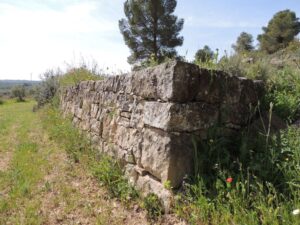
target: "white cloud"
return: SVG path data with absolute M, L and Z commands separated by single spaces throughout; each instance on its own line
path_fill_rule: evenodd
M 101 16 L 101 4 L 94 1 L 80 1 L 66 6 L 59 10 L 45 6 L 41 7 L 22 7 L 15 4 L 0 3 L 0 79 L 29 79 L 31 73 L 33 73 L 33 78 L 37 79 L 42 72 L 49 68 L 63 65 L 65 61 L 72 59 L 76 55 L 81 55 L 94 58 L 98 62 L 100 66 L 107 66 L 111 68 L 118 64 L 122 70 L 130 68 L 126 61 L 128 53 L 127 47 L 123 44 L 121 35 L 119 33 L 117 20 L 105 16 Z

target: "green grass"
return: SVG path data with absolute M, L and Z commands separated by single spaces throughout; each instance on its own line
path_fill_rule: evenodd
M 73 160 L 87 166 L 87 168 L 92 175 L 98 180 L 100 184 L 106 187 L 111 197 L 117 198 L 123 202 L 126 203 L 138 197 L 138 193 L 128 182 L 124 176 L 121 168 L 118 162 L 114 160 L 110 157 L 105 155 L 99 155 L 96 150 L 92 148 L 91 144 L 87 137 L 76 128 L 72 124 L 70 119 L 64 119 L 56 107 L 52 105 L 47 105 L 42 111 L 42 118 L 44 127 L 49 133 L 51 138 L 57 141 L 68 153 Z
M 30 225 L 43 224 L 72 224 L 76 221 L 83 223 L 88 220 L 90 224 L 121 224 L 131 212 L 123 205 L 116 202 L 115 198 L 129 206 L 130 201 L 136 198 L 137 193 L 126 181 L 118 164 L 110 159 L 105 157 L 98 159 L 86 138 L 73 128 L 69 120 L 62 119 L 58 111 L 50 107 L 35 113 L 32 112 L 32 108 L 36 103 L 30 100 L 20 103 L 10 100 L 0 106 L 0 224 L 26 224 Z M 107 188 L 101 188 L 101 184 Z
M 40 122 L 32 112 L 32 107 L 34 102 L 30 101 L 23 103 L 16 103 L 13 101 L 7 101 L 6 103 L 0 106 L 0 144 L 1 153 L 7 153 L 11 156 L 9 160 L 9 167 L 5 170 L 0 172 L 0 189 L 3 194 L 0 198 L 0 224 L 5 224 L 9 222 L 16 224 L 21 223 L 21 217 L 30 217 L 30 224 L 39 224 L 42 222 L 38 217 L 38 202 L 30 201 L 35 193 L 35 188 L 38 183 L 43 177 L 47 164 L 44 153 L 39 150 L 41 147 L 41 143 L 39 139 L 34 140 L 31 138 L 39 128 Z M 15 215 L 16 212 L 20 212 L 20 214 Z
M 208 141 L 199 142 L 195 151 L 195 165 L 199 165 L 199 168 L 195 168 L 196 174 L 183 188 L 184 191 L 177 196 L 176 206 L 175 210 L 179 216 L 183 217 L 192 224 L 220 224 L 224 225 L 237 224 L 257 225 L 262 224 L 287 225 L 300 224 L 300 215 L 292 215 L 293 210 L 300 208 L 300 130 L 295 128 L 289 128 L 276 135 L 272 136 L 266 145 L 265 134 L 260 137 L 246 139 L 249 138 L 247 132 L 240 141 L 230 142 L 226 144 L 223 140 L 217 137 L 210 136 Z

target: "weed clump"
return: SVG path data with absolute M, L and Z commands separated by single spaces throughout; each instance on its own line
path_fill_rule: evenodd
M 156 220 L 162 215 L 163 211 L 163 207 L 161 202 L 157 195 L 156 195 L 152 193 L 150 194 L 149 194 L 143 199 L 143 203 L 142 205 L 143 207 L 147 212 L 148 219 L 154 221 Z
M 138 197 L 138 194 L 136 190 L 131 186 L 125 178 L 121 168 L 118 162 L 117 162 L 110 157 L 103 155 L 105 156 L 101 156 L 100 160 L 94 161 L 91 166 L 91 170 L 93 175 L 99 180 L 99 182 L 107 188 L 109 192 L 112 197 L 116 197 L 122 201 L 123 202 L 127 202 Z

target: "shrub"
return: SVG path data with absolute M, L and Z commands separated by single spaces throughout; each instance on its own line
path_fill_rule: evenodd
M 59 77 L 59 83 L 61 87 L 72 86 L 77 84 L 82 81 L 93 80 L 98 80 L 103 79 L 103 76 L 97 74 L 96 69 L 88 69 L 86 65 L 85 64 L 77 68 L 70 68 L 66 73 Z
M 13 97 L 17 98 L 18 103 L 19 102 L 21 102 L 25 101 L 25 87 L 23 86 L 16 86 L 12 88 L 11 93 Z
M 146 209 L 147 213 L 148 219 L 152 220 L 156 220 L 161 216 L 163 212 L 163 208 L 161 203 L 157 195 L 156 195 L 152 193 L 150 194 L 148 194 L 143 200 L 143 208 Z
M 58 96 L 56 99 L 54 98 L 60 89 L 69 86 L 75 85 L 82 81 L 91 80 L 98 80 L 104 78 L 97 73 L 97 66 L 95 65 L 90 69 L 88 69 L 86 64 L 83 61 L 82 64 L 79 68 L 70 67 L 66 73 L 64 73 L 59 69 L 55 70 L 51 69 L 42 74 L 42 81 L 40 85 L 32 92 L 35 93 L 35 98 L 38 104 L 38 108 L 48 103 L 59 105 Z
M 58 76 L 61 75 L 61 71 L 60 70 L 54 71 L 56 70 L 48 70 L 42 75 L 43 79 L 42 83 L 38 86 L 36 91 L 35 92 L 35 98 L 38 104 L 38 107 L 40 107 L 46 104 L 51 102 L 52 98 L 54 97 L 58 90 L 59 89 Z

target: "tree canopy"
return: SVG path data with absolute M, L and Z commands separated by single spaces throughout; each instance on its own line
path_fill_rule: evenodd
M 179 32 L 183 29 L 184 19 L 178 19 L 173 13 L 177 4 L 177 0 L 127 0 L 124 4 L 124 10 L 126 18 L 119 21 L 119 27 L 126 44 L 131 49 L 131 54 L 128 58 L 128 62 L 132 64 L 145 61 L 152 58 L 157 62 L 161 61 L 166 57 L 172 57 L 178 54 L 174 48 L 183 44 L 183 37 L 179 36 Z
M 16 99 L 20 102 L 24 101 L 25 93 L 25 87 L 22 85 L 18 85 L 20 86 L 16 86 L 12 88 L 11 92 L 13 97 L 18 98 Z
M 235 51 L 236 53 L 247 52 L 252 51 L 254 49 L 253 42 L 253 36 L 251 34 L 244 32 L 242 32 L 237 39 L 236 44 L 232 45 L 232 47 Z
M 209 46 L 205 45 L 203 48 L 198 50 L 195 55 L 195 62 L 206 62 L 213 59 L 214 53 L 210 48 Z
M 290 42 L 294 40 L 295 36 L 300 32 L 300 25 L 299 18 L 297 18 L 295 13 L 289 10 L 286 10 L 277 12 L 269 22 L 267 27 L 263 27 L 264 33 L 258 36 L 258 40 L 260 44 L 260 49 L 269 53 L 273 53 L 283 48 L 287 47 Z

